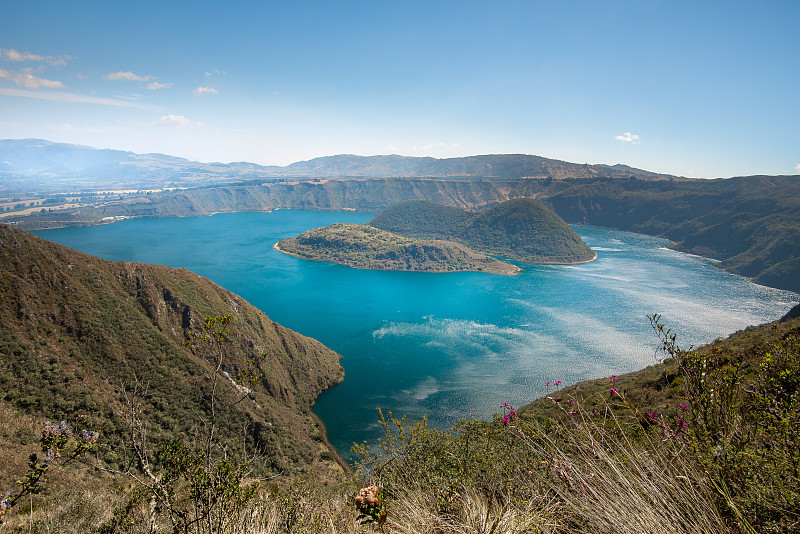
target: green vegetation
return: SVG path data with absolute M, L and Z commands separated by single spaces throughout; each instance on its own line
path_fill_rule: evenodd
M 338 355 L 316 341 L 279 326 L 239 297 L 186 270 L 124 262 L 107 262 L 44 240 L 23 231 L 0 225 L 0 310 L 4 326 L 0 331 L 0 401 L 10 410 L 9 419 L 38 414 L 53 420 L 82 420 L 86 427 L 99 431 L 109 446 L 102 451 L 102 461 L 121 470 L 132 459 L 124 437 L 128 432 L 131 403 L 136 402 L 150 439 L 160 443 L 178 435 L 192 436 L 211 409 L 208 399 L 219 373 L 224 379 L 218 394 L 223 404 L 240 395 L 233 381 L 239 373 L 252 367 L 263 376 L 244 400 L 231 407 L 232 413 L 218 424 L 217 439 L 233 459 L 258 453 L 267 459 L 259 468 L 263 475 L 315 469 L 338 470 L 337 459 L 326 442 L 323 426 L 310 410 L 317 395 L 343 378 Z M 205 317 L 233 315 L 231 343 L 226 347 L 226 365 L 217 373 L 204 352 L 195 346 L 184 346 L 187 335 L 200 329 Z
M 505 402 L 491 421 L 464 419 L 447 431 L 430 429 L 424 421 L 409 421 L 378 413 L 385 434 L 375 449 L 362 444 L 353 447 L 360 457 L 355 473 L 323 480 L 306 474 L 281 477 L 260 485 L 246 500 L 232 493 L 223 499 L 226 504 L 242 503 L 234 522 L 210 532 L 290 533 L 323 532 L 431 532 L 450 534 L 467 532 L 548 533 L 616 532 L 686 532 L 795 533 L 800 519 L 800 479 L 797 443 L 800 438 L 800 318 L 751 328 L 692 351 L 683 351 L 658 316 L 651 317 L 664 352 L 664 361 L 643 371 L 557 389 L 519 412 Z M 85 468 L 73 468 L 68 476 L 93 490 L 87 493 L 76 492 L 76 485 L 50 482 L 51 492 L 36 500 L 36 509 L 15 509 L 6 519 L 10 531 L 45 532 L 48 528 L 67 533 L 88 531 L 86 524 L 103 525 L 98 532 L 171 532 L 174 528 L 144 499 L 136 497 L 134 488 L 120 481 L 100 484 L 83 475 Z M 192 454 L 164 455 L 186 472 L 194 463 Z M 17 436 L 29 420 L 8 422 Z M 186 506 L 197 504 L 188 485 Z
M 417 240 L 403 237 L 371 226 L 340 223 L 304 232 L 295 238 L 280 240 L 277 250 L 306 259 L 329 261 L 357 268 L 383 270 L 400 270 L 429 272 L 480 271 L 501 274 L 514 274 L 520 270 L 513 265 L 472 251 L 456 243 L 438 240 Z
M 137 264 L 104 262 L 7 227 L 0 227 L 2 309 L 0 427 L 0 510 L 3 531 L 79 533 L 234 532 L 438 532 L 573 533 L 584 532 L 795 532 L 800 521 L 800 320 L 797 309 L 783 321 L 746 330 L 698 349 L 684 351 L 656 314 L 651 320 L 665 360 L 643 371 L 564 387 L 554 379 L 550 395 L 517 411 L 505 402 L 491 421 L 464 419 L 448 431 L 378 413 L 385 435 L 376 448 L 356 444 L 356 473 L 337 469 L 309 407 L 317 393 L 341 376 L 336 355 L 313 341 L 280 328 L 237 297 L 185 271 Z M 92 459 L 78 454 L 94 448 Z M 68 423 L 41 423 L 47 418 Z
M 568 225 L 552 211 L 534 199 L 520 198 L 500 203 L 481 211 L 473 212 L 425 201 L 407 201 L 388 208 L 377 215 L 369 225 L 405 236 L 426 239 L 446 239 L 461 243 L 475 250 L 499 257 L 531 263 L 578 263 L 592 260 L 597 256 Z

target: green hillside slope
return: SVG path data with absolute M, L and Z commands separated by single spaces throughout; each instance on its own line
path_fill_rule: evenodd
M 405 236 L 428 239 L 447 239 L 462 243 L 475 250 L 495 256 L 532 263 L 575 263 L 593 260 L 597 256 L 559 216 L 536 200 L 528 198 L 520 198 L 503 202 L 481 211 L 473 212 L 425 201 L 408 201 L 388 208 L 377 215 L 369 225 Z
M 120 439 L 126 430 L 127 400 L 135 390 L 144 410 L 140 413 L 154 442 L 190 435 L 209 414 L 209 397 L 214 371 L 209 362 L 209 353 L 200 346 L 187 348 L 183 344 L 189 332 L 197 332 L 206 316 L 233 314 L 232 341 L 228 346 L 217 395 L 225 401 L 241 395 L 231 378 L 248 365 L 246 361 L 266 353 L 255 369 L 264 375 L 248 397 L 229 409 L 217 435 L 230 454 L 261 452 L 266 458 L 268 471 L 285 472 L 317 465 L 335 467 L 335 457 L 327 447 L 323 427 L 310 410 L 318 394 L 344 378 L 338 355 L 317 342 L 280 326 L 239 297 L 186 270 L 126 262 L 110 262 L 86 255 L 5 225 L 0 225 L 0 314 L 3 326 L 0 330 L 0 400 L 20 413 L 56 420 L 81 418 L 89 428 L 99 429 L 106 444 Z M 121 463 L 121 453 L 109 450 L 105 460 Z

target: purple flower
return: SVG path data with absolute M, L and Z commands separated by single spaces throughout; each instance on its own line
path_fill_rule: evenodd
M 688 407 L 688 405 L 686 404 L 680 404 L 680 407 L 681 411 L 686 411 Z
M 509 403 L 505 402 L 501 402 L 501 406 L 506 410 L 506 414 L 504 416 L 501 420 L 503 425 L 507 426 L 517 417 L 517 413 L 514 409 Z
M 619 395 L 619 391 L 618 388 L 611 388 L 610 391 L 611 396 L 616 395 L 614 394 Z
M 81 441 L 86 444 L 96 443 L 100 434 L 96 431 L 90 431 L 85 429 L 81 431 Z
M 609 378 L 614 382 L 618 380 L 619 376 L 617 375 L 613 375 Z

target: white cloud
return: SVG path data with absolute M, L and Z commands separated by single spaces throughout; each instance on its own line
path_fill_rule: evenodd
M 160 83 L 155 81 L 148 84 L 147 89 L 152 90 L 164 89 L 168 89 L 172 87 L 173 83 Z
M 105 77 L 109 80 L 119 80 L 142 81 L 149 81 L 153 76 L 140 76 L 133 73 L 129 71 L 121 72 L 110 73 Z
M 419 151 L 427 151 L 433 148 L 435 148 L 440 147 L 445 145 L 445 143 L 441 142 L 435 142 L 427 145 L 425 145 L 417 149 Z
M 391 142 L 387 143 L 386 148 L 387 152 L 391 154 L 394 154 L 398 153 L 398 149 L 394 142 Z
M 66 59 L 72 59 L 68 56 L 55 57 L 49 56 L 43 56 L 27 52 L 22 52 L 12 49 L 0 49 L 0 57 L 4 57 L 12 61 L 22 62 L 27 61 L 45 61 L 52 65 L 59 66 L 65 66 L 67 63 Z
M 797 167 L 795 167 L 799 175 L 800 173 L 800 163 L 795 166 Z
M 615 136 L 615 139 L 625 142 L 629 142 L 633 144 L 640 144 L 639 135 L 630 132 L 626 132 L 621 135 Z
M 19 86 L 28 89 L 37 89 L 41 87 L 54 88 L 62 88 L 65 86 L 62 82 L 44 79 L 33 74 L 33 69 L 29 68 L 26 68 L 19 72 L 9 71 L 0 68 L 0 78 L 4 78 L 14 82 Z
M 43 61 L 45 58 L 42 56 L 30 53 L 31 52 L 19 52 L 13 49 L 0 49 L 0 54 L 6 57 L 12 61 Z
M 194 95 L 199 96 L 205 94 L 213 94 L 217 96 L 218 92 L 215 88 L 211 87 L 205 87 L 201 86 L 194 90 L 193 93 Z
M 167 127 L 178 128 L 185 128 L 204 127 L 205 123 L 191 121 L 191 120 L 181 115 L 168 114 L 170 115 L 164 115 L 154 122 L 154 124 Z
M 205 72 L 205 77 L 209 77 L 213 75 L 224 75 L 227 73 L 223 70 L 222 70 L 215 68 L 211 71 L 209 71 Z
M 14 89 L 10 89 L 0 88 L 0 95 L 39 99 L 57 102 L 74 103 L 86 103 L 104 105 L 116 107 L 143 109 L 154 109 L 152 106 L 121 100 L 81 95 L 63 92 L 39 92 Z
M 22 126 L 22 124 L 21 123 L 13 122 L 4 122 L 0 121 L 0 128 L 14 128 Z

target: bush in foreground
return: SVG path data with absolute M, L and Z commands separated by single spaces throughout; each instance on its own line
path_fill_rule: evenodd
M 572 395 L 567 388 L 554 392 L 547 401 L 558 410 L 546 417 L 529 413 L 522 417 L 506 403 L 491 421 L 463 419 L 447 432 L 427 427 L 427 421 L 411 421 L 378 412 L 385 433 L 377 446 L 356 445 L 356 472 L 333 479 L 315 475 L 264 480 L 237 513 L 237 520 L 211 532 L 292 533 L 319 532 L 453 533 L 694 532 L 796 532 L 800 526 L 800 486 L 798 449 L 800 426 L 800 324 L 770 326 L 691 351 L 680 350 L 673 335 L 654 315 L 653 323 L 670 363 L 659 368 L 666 389 L 679 392 L 676 407 L 658 414 L 621 388 L 614 376 L 599 395 Z M 76 500 L 84 499 L 98 532 L 174 532 L 174 527 L 153 509 L 152 499 L 116 479 L 94 485 L 94 493 L 76 494 L 74 487 L 55 488 L 43 499 L 8 516 L 6 528 L 13 532 L 86 532 L 87 516 L 73 524 Z M 254 487 L 242 472 L 236 475 L 240 487 Z M 191 491 L 183 494 L 191 505 Z

